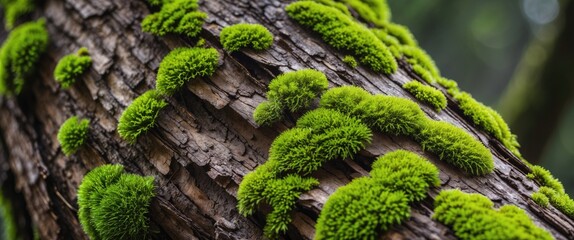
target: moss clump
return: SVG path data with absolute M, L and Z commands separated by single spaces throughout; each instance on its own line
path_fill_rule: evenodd
M 254 113 L 254 119 L 257 124 L 262 125 L 268 125 L 281 118 L 281 114 L 285 108 L 293 112 L 309 107 L 313 100 L 328 88 L 328 81 L 325 75 L 318 71 L 310 69 L 304 69 L 296 71 L 282 74 L 271 81 L 267 95 L 268 101 L 261 104 L 257 107 Z
M 540 192 L 536 192 L 532 194 L 532 198 L 534 202 L 535 202 L 539 205 L 545 208 L 548 207 L 549 203 L 549 198 L 544 194 Z
M 550 172 L 546 169 L 540 166 L 533 165 L 532 167 L 531 165 L 531 173 L 527 174 L 527 177 L 531 179 L 535 180 L 541 184 L 543 186 L 549 187 L 549 188 L 553 189 L 558 192 L 565 192 L 564 188 L 562 184 L 558 179 L 554 178 Z
M 318 109 L 309 112 L 299 119 L 295 128 L 285 131 L 274 140 L 269 151 L 269 160 L 264 164 L 259 166 L 252 172 L 245 176 L 239 187 L 238 194 L 238 208 L 240 213 L 244 215 L 252 215 L 259 204 L 266 201 L 274 210 L 267 216 L 267 221 L 264 231 L 267 237 L 274 238 L 279 234 L 286 231 L 291 219 L 290 212 L 299 196 L 302 192 L 307 191 L 318 184 L 317 180 L 306 176 L 321 167 L 323 163 L 335 159 L 348 158 L 353 156 L 365 146 L 370 141 L 372 134 L 368 127 L 356 119 L 344 115 L 336 111 L 324 109 Z
M 10 32 L 6 40 L 3 44 L 0 50 L 0 94 L 19 94 L 21 91 L 26 79 L 33 73 L 42 53 L 46 50 L 48 42 L 48 34 L 45 28 L 45 20 L 37 20 L 39 21 L 26 23 L 19 26 Z
M 386 134 L 409 136 L 418 141 L 425 150 L 435 154 L 441 159 L 473 175 L 483 175 L 491 172 L 495 167 L 489 150 L 480 142 L 463 130 L 449 123 L 432 120 L 425 115 L 417 104 L 407 99 L 391 96 L 377 95 L 373 96 L 361 88 L 348 86 L 329 89 L 321 98 L 320 106 L 324 108 L 333 109 L 358 118 L 368 125 Z
M 63 153 L 68 156 L 76 152 L 79 148 L 83 146 L 87 138 L 89 130 L 89 120 L 85 119 L 80 120 L 77 116 L 73 116 L 68 119 L 61 125 L 57 135 L 57 138 L 62 148 Z
M 144 177 L 132 174 L 125 173 L 122 165 L 104 165 L 94 169 L 87 174 L 80 185 L 78 191 L 79 218 L 82 226 L 87 235 L 92 239 L 145 239 L 148 235 L 149 220 L 148 215 L 150 202 L 155 195 L 154 190 L 153 177 Z
M 445 108 L 446 108 L 447 104 L 447 100 L 443 93 L 435 88 L 421 83 L 417 81 L 412 81 L 405 83 L 402 87 L 416 97 L 419 100 L 433 107 L 436 111 L 440 111 Z
M 72 54 L 64 56 L 58 63 L 55 69 L 54 74 L 54 79 L 61 84 L 62 88 L 69 88 L 92 64 L 92 60 L 87 49 L 88 48 L 80 48 L 76 54 Z
M 518 149 L 519 145 L 516 139 L 516 136 L 512 134 L 507 124 L 497 112 L 491 108 L 490 108 L 475 100 L 469 93 L 461 92 L 453 97 L 459 102 L 459 105 L 465 116 L 471 119 L 473 123 L 492 135 L 499 140 L 510 150 L 519 157 L 522 157 Z
M 12 29 L 19 17 L 33 12 L 35 8 L 35 3 L 31 0 L 0 0 L 0 5 L 4 9 L 5 27 L 8 30 Z
M 551 235 L 542 228 L 536 226 L 525 212 L 521 209 L 513 205 L 504 205 L 497 210 L 493 208 L 493 204 L 489 199 L 482 195 L 478 194 L 468 194 L 458 190 L 444 190 L 439 193 L 435 200 L 435 211 L 433 218 L 452 228 L 458 238 L 463 239 L 547 239 L 553 239 Z
M 167 95 L 171 95 L 182 88 L 186 83 L 193 79 L 200 77 L 207 77 L 212 75 L 215 71 L 217 67 L 219 59 L 219 53 L 213 48 L 176 48 L 169 53 L 161 62 L 159 68 L 156 81 L 156 89 L 162 94 Z
M 401 48 L 401 53 L 406 57 L 408 62 L 413 66 L 413 70 L 427 82 L 432 84 L 436 82 L 441 76 L 439 71 L 431 57 L 423 50 L 417 47 L 403 45 Z
M 391 12 L 385 0 L 337 0 L 344 3 L 355 10 L 364 21 L 370 22 L 378 26 L 382 26 L 389 22 L 391 17 Z
M 0 234 L 0 239 L 4 239 L 11 240 L 19 239 L 17 227 L 18 227 L 18 223 L 17 223 L 13 213 L 12 205 L 9 199 L 5 198 L 1 190 L 0 193 L 0 225 L 2 228 Z
M 259 24 L 254 24 L 240 23 L 242 24 L 237 24 L 223 28 L 220 34 L 220 41 L 226 51 L 234 52 L 239 50 L 243 48 L 251 48 L 255 50 L 265 50 L 271 47 L 273 43 L 273 36 L 268 29 L 263 26 Z
M 202 29 L 202 25 L 207 18 L 207 14 L 199 11 L 198 8 L 197 0 L 183 0 L 163 1 L 153 0 L 149 2 L 153 5 L 161 5 L 161 9 L 159 12 L 148 15 L 143 20 L 141 24 L 142 30 L 159 36 L 163 36 L 169 33 L 179 34 L 193 38 L 199 35 Z
M 400 223 L 409 218 L 410 214 L 409 204 L 424 199 L 429 188 L 440 185 L 439 174 L 438 170 L 434 165 L 418 155 L 404 150 L 399 150 L 387 154 L 379 158 L 374 162 L 370 177 L 357 178 L 347 185 L 339 188 L 327 200 L 317 222 L 315 239 L 376 239 L 381 231 L 388 230 L 392 225 Z
M 349 16 L 335 8 L 310 1 L 300 1 L 289 4 L 286 8 L 288 15 L 300 24 L 307 27 L 320 34 L 326 43 L 337 49 L 352 53 L 363 64 L 377 72 L 382 72 L 386 74 L 391 74 L 395 72 L 397 68 L 397 64 L 392 54 L 382 42 L 378 40 L 376 36 L 364 26 L 356 22 Z
M 121 138 L 131 143 L 135 143 L 138 137 L 139 136 L 155 126 L 155 122 L 160 110 L 164 108 L 168 104 L 162 98 L 161 94 L 154 90 L 150 90 L 138 97 L 127 107 L 120 117 L 118 125 L 118 132 Z
M 545 196 L 550 204 L 574 220 L 574 200 L 566 193 L 562 184 L 559 180 L 553 177 L 550 172 L 542 167 L 533 165 L 531 168 L 532 172 L 527 175 L 530 179 L 536 180 L 541 186 L 538 192 L 534 193 L 532 196 L 533 200 L 540 205 L 543 206 L 546 199 L 544 199 L 539 195 L 541 194 Z
M 356 60 L 353 56 L 348 55 L 343 58 L 343 62 L 344 62 L 350 66 L 350 67 L 355 68 L 359 65 L 358 64 Z
M 569 197 L 569 195 L 563 192 L 556 191 L 556 190 L 549 187 L 543 186 L 544 187 L 540 187 L 539 192 L 547 197 L 551 205 L 553 206 L 572 219 L 574 219 L 574 201 L 573 199 Z

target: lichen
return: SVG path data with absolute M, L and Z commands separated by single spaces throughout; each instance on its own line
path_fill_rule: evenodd
M 0 5 L 4 10 L 5 27 L 8 31 L 14 27 L 16 22 L 20 17 L 33 12 L 35 8 L 34 1 L 30 0 L 0 0 Z
M 57 135 L 57 138 L 62 148 L 62 152 L 67 156 L 68 156 L 74 153 L 84 145 L 86 140 L 88 136 L 89 128 L 90 121 L 86 119 L 79 119 L 76 115 L 68 119 L 61 125 Z
M 218 65 L 219 59 L 219 53 L 213 48 L 176 48 L 169 53 L 161 62 L 159 68 L 156 80 L 156 88 L 159 93 L 166 95 L 171 95 L 178 91 L 189 81 L 199 77 L 209 77 L 214 73 Z
M 80 48 L 76 54 L 67 55 L 60 59 L 54 71 L 54 78 L 65 89 L 70 87 L 92 64 L 92 60 L 87 49 L 88 48 Z
M 409 204 L 424 199 L 429 188 L 440 185 L 438 169 L 424 158 L 414 153 L 403 150 L 397 150 L 378 158 L 373 164 L 370 177 L 362 177 L 354 180 L 345 186 L 338 188 L 329 198 L 323 208 L 317 221 L 315 239 L 376 239 L 380 232 L 389 229 L 392 225 L 401 223 L 409 218 L 410 214 Z
M 437 111 L 441 111 L 442 109 L 446 108 L 447 104 L 447 100 L 443 93 L 435 88 L 421 83 L 417 81 L 412 81 L 405 83 L 402 87 L 409 92 L 415 96 L 418 100 L 431 106 Z
M 407 99 L 393 96 L 377 95 L 371 95 L 358 87 L 345 86 L 330 89 L 322 95 L 320 107 L 331 109 L 359 118 L 369 126 L 374 128 L 385 134 L 409 136 L 421 144 L 424 149 L 435 154 L 441 159 L 473 175 L 482 175 L 492 172 L 494 165 L 491 153 L 484 145 L 462 129 L 446 122 L 435 121 L 427 117 L 417 104 Z
M 118 127 L 118 132 L 121 138 L 131 143 L 135 143 L 138 137 L 155 126 L 156 119 L 161 109 L 168 105 L 166 101 L 162 99 L 162 95 L 155 90 L 150 90 L 135 99 L 124 111 L 119 120 Z
M 30 22 L 22 24 L 11 31 L 0 49 L 0 94 L 18 94 L 20 93 L 27 78 L 31 76 L 36 68 L 39 59 L 42 53 L 46 50 L 48 42 L 48 34 L 45 28 L 45 22 L 43 19 L 35 22 Z
M 220 34 L 220 41 L 226 51 L 230 52 L 234 52 L 239 50 L 243 48 L 251 48 L 258 51 L 265 50 L 271 47 L 273 43 L 273 36 L 268 29 L 263 26 L 259 24 L 254 24 L 240 23 L 223 28 Z
M 328 88 L 328 81 L 325 75 L 318 71 L 310 69 L 303 69 L 296 71 L 282 74 L 273 79 L 269 85 L 269 90 L 267 96 L 268 101 L 261 104 L 256 108 L 253 116 L 256 123 L 260 125 L 268 125 L 277 120 L 281 119 L 283 110 L 287 109 L 292 112 L 295 112 L 305 108 L 309 107 L 313 100 Z
M 142 30 L 159 36 L 163 36 L 170 33 L 179 34 L 192 38 L 196 37 L 201 33 L 202 25 L 207 18 L 207 14 L 198 10 L 198 5 L 197 0 L 181 0 L 165 1 L 153 0 L 149 3 L 153 5 L 161 5 L 161 9 L 159 12 L 148 15 L 143 20 L 141 24 Z
M 274 238 L 279 234 L 286 231 L 291 220 L 290 213 L 296 201 L 301 193 L 309 190 L 318 184 L 317 179 L 306 177 L 322 166 L 325 162 L 335 159 L 350 158 L 363 148 L 370 142 L 372 134 L 369 128 L 358 120 L 335 111 L 324 109 L 317 109 L 307 113 L 297 121 L 296 127 L 284 132 L 274 140 L 269 151 L 269 158 L 265 164 L 259 166 L 252 172 L 246 175 L 239 186 L 238 195 L 238 208 L 240 213 L 244 215 L 252 215 L 261 202 L 266 202 L 274 209 L 267 217 L 267 221 L 264 231 L 267 237 Z
M 386 46 L 367 28 L 359 23 L 354 21 L 352 18 L 335 8 L 311 1 L 299 1 L 290 4 L 286 8 L 287 14 L 298 23 L 311 29 L 321 35 L 321 36 L 326 43 L 337 49 L 352 53 L 362 63 L 376 72 L 382 72 L 386 74 L 393 74 L 397 69 L 397 64 L 393 56 Z
M 78 190 L 78 204 L 79 208 L 78 215 L 82 227 L 90 239 L 144 239 L 148 236 L 149 220 L 148 215 L 150 203 L 155 194 L 154 178 L 124 173 L 124 168 L 120 165 L 104 165 L 94 169 L 84 176 Z
M 446 225 L 451 227 L 458 238 L 463 239 L 530 239 L 534 240 L 543 239 L 553 239 L 551 234 L 542 228 L 536 226 L 526 213 L 521 209 L 513 205 L 504 205 L 498 209 L 494 209 L 493 204 L 489 199 L 482 195 L 478 194 L 468 194 L 456 189 L 454 190 L 444 190 L 439 193 L 435 200 L 435 208 L 433 218 Z

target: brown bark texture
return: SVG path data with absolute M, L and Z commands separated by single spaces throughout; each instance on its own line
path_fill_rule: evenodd
M 173 48 L 193 45 L 194 41 L 178 36 L 157 37 L 141 31 L 140 22 L 152 10 L 144 0 L 46 0 L 39 6 L 34 15 L 45 18 L 51 41 L 48 50 L 38 65 L 38 75 L 31 80 L 19 97 L 0 97 L 1 174 L 13 183 L 23 206 L 18 211 L 28 215 L 22 222 L 36 228 L 42 239 L 87 239 L 77 219 L 77 189 L 83 177 L 92 168 L 107 163 L 122 163 L 129 172 L 156 177 L 157 195 L 151 205 L 151 224 L 155 239 L 261 239 L 267 209 L 263 208 L 253 217 L 241 217 L 236 208 L 238 186 L 244 176 L 266 160 L 271 142 L 281 132 L 293 126 L 300 112 L 270 127 L 258 127 L 251 118 L 255 107 L 264 100 L 268 82 L 280 73 L 306 68 L 316 69 L 327 74 L 331 86 L 358 85 L 372 93 L 399 96 L 418 101 L 401 88 L 402 84 L 416 77 L 405 62 L 400 62 L 400 69 L 390 76 L 375 73 L 363 67 L 351 68 L 342 62 L 343 55 L 325 44 L 319 37 L 288 18 L 283 8 L 292 1 L 278 0 L 200 0 L 200 9 L 209 15 L 201 33 L 208 45 L 217 49 L 221 56 L 218 69 L 212 77 L 194 80 L 182 91 L 169 99 L 169 106 L 162 111 L 155 127 L 132 146 L 119 138 L 116 128 L 120 115 L 133 99 L 154 86 L 157 69 L 162 58 Z M 440 113 L 420 103 L 429 118 L 447 121 L 466 130 L 492 150 L 496 168 L 494 172 L 482 177 L 471 177 L 439 160 L 408 138 L 375 135 L 372 144 L 353 159 L 331 161 L 313 175 L 320 180 L 320 186 L 302 195 L 293 214 L 293 221 L 284 239 L 312 239 L 316 219 L 329 195 L 354 178 L 368 174 L 370 163 L 378 156 L 397 149 L 405 149 L 424 155 L 440 168 L 441 187 L 430 190 L 428 199 L 412 206 L 411 219 L 381 235 L 381 239 L 456 239 L 449 227 L 431 219 L 433 199 L 441 189 L 459 188 L 467 192 L 477 192 L 485 195 L 498 205 L 514 204 L 527 211 L 536 224 L 549 230 L 556 239 L 574 239 L 574 221 L 552 207 L 540 208 L 529 197 L 539 186 L 525 176 L 530 170 L 497 140 L 470 124 L 453 101 L 449 98 L 449 107 Z M 267 27 L 275 36 L 274 44 L 269 51 L 257 52 L 246 50 L 231 54 L 222 50 L 218 37 L 222 27 L 241 22 L 259 23 Z M 93 59 L 92 69 L 69 90 L 62 90 L 52 77 L 58 59 L 81 48 L 87 46 Z M 88 143 L 77 153 L 69 157 L 64 156 L 55 137 L 60 125 L 73 114 L 92 119 Z

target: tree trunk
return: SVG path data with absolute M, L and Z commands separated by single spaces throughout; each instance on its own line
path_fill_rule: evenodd
M 266 87 L 271 79 L 280 73 L 305 68 L 313 68 L 325 73 L 333 86 L 356 84 L 372 93 L 394 95 L 416 100 L 400 87 L 415 76 L 405 62 L 400 63 L 400 69 L 391 76 L 377 74 L 363 67 L 352 69 L 342 62 L 343 55 L 326 45 L 315 35 L 288 18 L 284 10 L 289 1 L 257 0 L 232 0 L 200 1 L 200 10 L 209 14 L 200 36 L 221 53 L 220 65 L 213 77 L 192 81 L 185 90 L 168 100 L 170 104 L 159 117 L 157 126 L 132 146 L 119 138 L 116 128 L 121 113 L 133 99 L 155 85 L 155 75 L 161 60 L 172 48 L 194 44 L 188 39 L 177 36 L 157 37 L 142 32 L 140 22 L 151 10 L 143 0 L 108 1 L 102 0 L 47 0 L 34 13 L 46 19 L 51 41 L 48 51 L 40 62 L 38 74 L 19 97 L 4 97 L 0 99 L 1 163 L 8 162 L 8 168 L 0 168 L 3 176 L 9 173 L 25 209 L 21 214 L 29 214 L 28 229 L 36 228 L 42 239 L 86 239 L 77 217 L 77 188 L 87 171 L 105 163 L 122 163 L 127 171 L 156 177 L 157 195 L 151 205 L 151 220 L 155 239 L 261 239 L 264 222 L 263 212 L 247 218 L 240 215 L 236 208 L 237 189 L 244 175 L 265 162 L 271 142 L 279 133 L 294 125 L 293 117 L 269 127 L 257 127 L 252 118 L 253 109 L 265 99 Z M 417 143 L 408 138 L 375 135 L 372 144 L 354 160 L 339 160 L 328 163 L 313 175 L 321 181 L 320 186 L 302 195 L 298 202 L 291 227 L 284 237 L 288 239 L 313 239 L 315 221 L 329 195 L 354 178 L 368 174 L 369 164 L 375 157 L 396 149 L 406 149 L 424 155 L 440 168 L 441 187 L 432 189 L 425 201 L 412 205 L 411 219 L 384 234 L 382 238 L 399 239 L 454 239 L 453 231 L 431 218 L 433 197 L 442 189 L 457 188 L 486 195 L 497 204 L 514 204 L 527 211 L 536 224 L 545 228 L 557 239 L 574 239 L 574 221 L 552 207 L 542 208 L 532 202 L 529 195 L 539 188 L 533 181 L 526 178 L 529 169 L 500 143 L 466 121 L 453 100 L 449 98 L 449 108 L 439 113 L 426 106 L 421 106 L 429 117 L 450 122 L 470 132 L 492 151 L 497 170 L 485 177 L 470 177 L 423 151 Z M 264 52 L 244 51 L 230 54 L 222 50 L 218 37 L 221 27 L 241 22 L 261 23 L 275 35 L 274 47 Z M 84 46 L 89 48 L 94 64 L 87 75 L 68 90 L 61 89 L 51 76 L 58 59 Z M 56 138 L 59 125 L 73 114 L 91 119 L 91 130 L 86 146 L 70 157 L 64 157 Z

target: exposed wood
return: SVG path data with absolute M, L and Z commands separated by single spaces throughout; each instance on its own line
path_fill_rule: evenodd
M 84 173 L 104 163 L 123 163 L 130 172 L 156 177 L 157 197 L 152 203 L 151 216 L 156 239 L 261 239 L 265 210 L 248 219 L 239 215 L 236 209 L 236 192 L 243 176 L 265 161 L 270 144 L 279 133 L 293 126 L 296 116 L 270 127 L 257 127 L 251 116 L 254 109 L 264 98 L 267 84 L 275 76 L 283 72 L 304 68 L 313 68 L 325 73 L 333 86 L 354 84 L 362 87 L 373 93 L 400 96 L 415 100 L 400 86 L 414 76 L 404 62 L 396 74 L 389 76 L 376 74 L 362 67 L 352 69 L 342 62 L 343 55 L 324 44 L 320 38 L 289 20 L 283 9 L 290 2 L 273 0 L 243 1 L 230 0 L 200 1 L 200 9 L 210 15 L 200 36 L 221 53 L 220 65 L 215 75 L 208 79 L 198 79 L 168 101 L 171 105 L 162 111 L 157 127 L 132 146 L 121 140 L 116 131 L 117 119 L 134 98 L 155 85 L 155 75 L 161 59 L 173 48 L 194 45 L 192 40 L 175 36 L 160 38 L 141 32 L 140 21 L 150 10 L 144 1 L 137 0 L 115 1 L 93 0 L 47 0 L 37 14 L 46 18 L 51 40 L 49 50 L 39 66 L 39 76 L 29 83 L 21 97 L 3 97 L 0 101 L 0 130 L 6 146 L 10 172 L 14 173 L 16 187 L 25 197 L 26 208 L 43 239 L 86 239 L 77 219 L 76 191 Z M 532 203 L 529 195 L 539 187 L 524 176 L 529 169 L 498 142 L 464 120 L 451 98 L 449 108 L 438 114 L 426 105 L 422 107 L 429 117 L 450 122 L 470 132 L 492 150 L 495 160 L 496 172 L 483 177 L 470 177 L 423 151 L 418 144 L 410 139 L 376 135 L 372 144 L 354 160 L 339 160 L 331 162 L 313 175 L 322 182 L 319 187 L 302 195 L 298 202 L 291 228 L 285 237 L 295 239 L 312 239 L 318 214 L 329 195 L 352 179 L 368 173 L 370 163 L 377 156 L 396 149 L 406 149 L 425 155 L 440 168 L 441 189 L 458 188 L 484 194 L 497 204 L 515 204 L 527 211 L 537 224 L 547 229 L 558 239 L 574 239 L 574 222 L 553 208 L 543 209 Z M 246 51 L 230 54 L 223 51 L 217 40 L 221 27 L 240 22 L 263 23 L 275 36 L 275 43 L 269 51 L 261 52 Z M 432 219 L 432 199 L 440 189 L 433 189 L 426 201 L 413 205 L 411 219 L 382 236 L 391 239 L 455 239 L 451 230 Z M 53 79 L 52 73 L 58 59 L 83 46 L 89 49 L 94 61 L 93 67 L 83 79 L 68 90 L 62 90 Z M 59 125 L 73 114 L 92 119 L 90 136 L 87 146 L 71 157 L 64 157 L 56 138 Z

